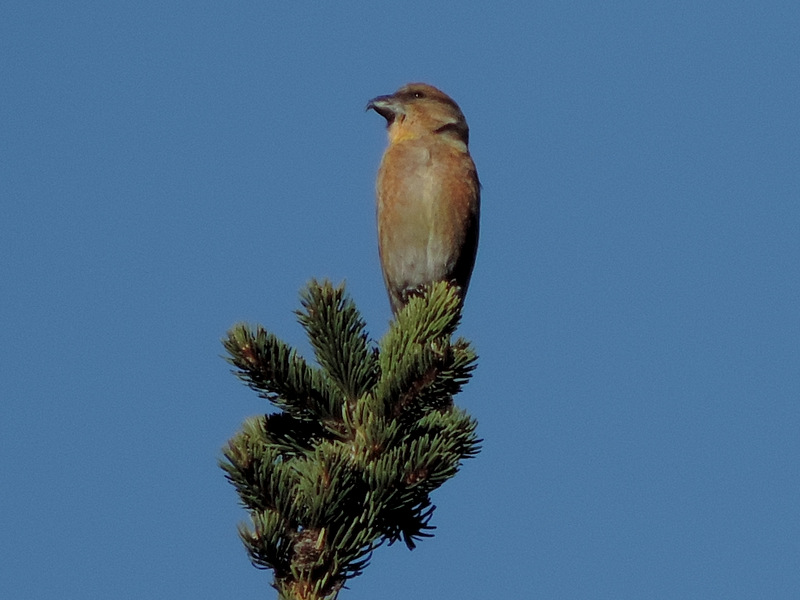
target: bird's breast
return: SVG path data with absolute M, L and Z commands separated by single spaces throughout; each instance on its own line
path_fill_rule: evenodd
M 468 226 L 477 215 L 478 187 L 474 166 L 468 153 L 451 144 L 426 140 L 416 140 L 392 145 L 387 149 L 380 167 L 377 184 L 379 247 L 385 272 L 397 285 L 413 287 L 422 283 L 448 278 L 459 257 Z

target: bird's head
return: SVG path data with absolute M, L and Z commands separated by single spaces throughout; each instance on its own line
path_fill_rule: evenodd
M 391 143 L 431 135 L 440 135 L 447 139 L 468 145 L 469 129 L 463 114 L 457 104 L 446 94 L 433 86 L 422 83 L 410 83 L 397 90 L 394 94 L 381 96 L 372 99 L 367 105 L 367 110 L 372 109 L 386 119 Z

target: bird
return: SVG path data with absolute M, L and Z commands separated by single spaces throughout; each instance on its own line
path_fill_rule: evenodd
M 389 142 L 380 163 L 376 183 L 378 244 L 381 267 L 393 314 L 397 314 L 412 297 L 434 282 L 446 281 L 458 286 L 460 300 L 463 304 L 475 262 L 479 238 L 480 184 L 476 168 L 469 151 L 469 129 L 462 111 L 453 99 L 436 87 L 423 83 L 408 83 L 392 94 L 375 97 L 367 103 L 366 111 L 372 109 L 386 120 Z

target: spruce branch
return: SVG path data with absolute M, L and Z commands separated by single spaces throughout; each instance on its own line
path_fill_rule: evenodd
M 315 351 L 317 361 L 347 400 L 354 401 L 369 390 L 376 378 L 378 365 L 374 351 L 370 348 L 368 336 L 365 330 L 366 325 L 352 300 L 345 295 L 344 286 L 334 287 L 329 283 L 320 284 L 313 280 L 301 294 L 301 300 L 304 310 L 296 312 L 299 321 L 307 332 L 311 344 Z
M 251 388 L 280 408 L 301 419 L 310 419 L 330 417 L 338 413 L 341 405 L 341 399 L 320 370 L 311 367 L 295 351 L 259 325 L 254 331 L 244 324 L 237 324 L 229 332 L 223 343 L 229 354 L 228 361 L 238 369 L 235 374 Z
M 429 495 L 457 472 L 463 460 L 478 454 L 477 422 L 453 404 L 453 398 L 469 379 L 477 358 L 466 339 L 451 340 L 461 318 L 458 290 L 445 283 L 438 283 L 410 299 L 377 345 L 369 339 L 364 320 L 343 287 L 312 281 L 301 294 L 302 309 L 296 313 L 310 340 L 319 367 L 313 366 L 264 328 L 237 324 L 223 341 L 235 374 L 280 411 L 249 419 L 224 448 L 220 465 L 250 515 L 250 524 L 239 526 L 239 533 L 254 566 L 274 570 L 274 586 L 283 600 L 334 600 L 348 579 L 358 576 L 368 564 L 372 552 L 382 544 L 403 540 L 409 548 L 430 534 L 434 508 Z

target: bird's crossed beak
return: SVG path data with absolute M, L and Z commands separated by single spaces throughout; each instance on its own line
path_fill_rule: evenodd
M 402 105 L 394 95 L 384 95 L 371 99 L 367 105 L 365 110 L 372 109 L 387 120 L 387 124 L 391 124 L 398 115 L 404 114 L 404 110 Z

